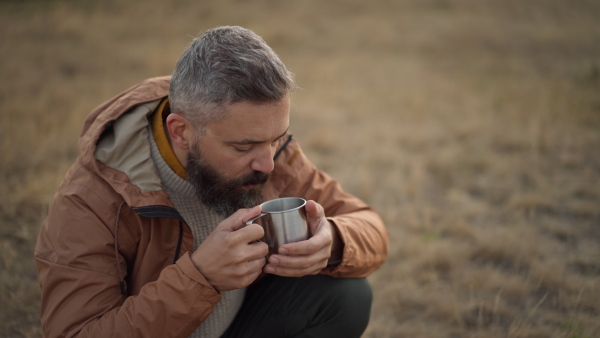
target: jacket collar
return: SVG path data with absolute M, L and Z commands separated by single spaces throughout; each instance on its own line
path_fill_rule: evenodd
M 150 146 L 147 138 L 151 136 L 149 129 L 149 116 L 155 111 L 161 100 L 168 96 L 170 77 L 160 77 L 146 80 L 128 89 L 95 109 L 88 117 L 84 125 L 79 142 L 82 164 L 93 171 L 110 185 L 116 192 L 120 194 L 128 205 L 133 208 L 146 207 L 160 205 L 172 207 L 169 197 L 162 189 L 160 180 L 150 155 Z

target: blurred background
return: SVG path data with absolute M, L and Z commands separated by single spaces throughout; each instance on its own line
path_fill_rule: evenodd
M 231 1 L 0 0 L 0 305 L 0 337 L 40 337 L 39 311 L 40 295 L 33 249 L 51 197 L 78 153 L 77 140 L 84 118 L 97 105 L 145 78 L 169 74 L 182 51 L 199 32 L 220 25 L 241 25 L 261 35 L 296 76 L 300 89 L 293 94 L 291 130 L 313 162 L 379 211 L 390 231 L 391 247 L 388 261 L 370 278 L 375 294 L 371 321 L 364 337 L 598 337 L 600 328 L 600 1 L 521 0 Z

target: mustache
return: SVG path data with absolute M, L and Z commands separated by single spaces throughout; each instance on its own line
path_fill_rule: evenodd
M 241 185 L 258 185 L 266 183 L 270 178 L 271 177 L 271 173 L 265 173 L 258 171 L 253 171 L 252 173 L 237 180 L 236 184 Z

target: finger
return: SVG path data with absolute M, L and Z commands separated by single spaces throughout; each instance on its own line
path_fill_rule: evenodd
M 306 240 L 292 243 L 288 243 L 279 247 L 278 253 L 285 255 L 310 255 L 315 253 L 327 247 L 331 244 L 331 238 L 327 236 L 325 232 L 317 230 L 312 237 Z
M 259 205 L 249 209 L 240 209 L 230 216 L 221 222 L 218 227 L 220 230 L 233 231 L 237 230 L 245 226 L 246 222 L 251 219 L 260 215 L 261 209 L 260 205 Z
M 310 267 L 323 261 L 325 262 L 328 260 L 329 256 L 325 248 L 309 255 L 282 255 L 274 254 L 270 256 L 268 260 L 271 265 L 277 266 L 296 269 L 305 269 Z
M 248 255 L 248 260 L 264 260 L 266 257 L 268 253 L 268 245 L 265 243 L 260 241 L 250 244 L 249 243 L 249 247 L 250 251 Z
M 313 200 L 308 200 L 305 206 L 305 208 L 306 214 L 308 219 L 320 218 L 322 216 L 323 210 L 322 206 Z
M 283 266 L 280 264 L 275 265 L 269 262 L 269 263 L 265 265 L 264 270 L 267 273 L 273 274 L 286 277 L 301 277 L 301 276 L 318 274 L 327 264 L 327 260 L 319 260 L 311 264 L 307 263 L 297 267 Z
M 239 288 L 247 286 L 256 280 L 262 272 L 263 267 L 265 264 L 265 257 L 259 260 L 247 261 L 238 266 L 230 277 L 230 283 L 233 287 L 229 289 L 235 288 Z
M 264 237 L 264 231 L 263 227 L 257 224 L 251 224 L 233 232 L 240 236 L 240 241 L 246 241 L 243 243 L 249 243 L 260 240 Z
M 267 264 L 267 260 L 264 256 L 259 258 L 247 261 L 247 265 L 248 269 L 248 273 L 256 273 L 256 272 L 260 273 L 265 265 Z
M 288 243 L 279 247 L 278 253 L 284 255 L 310 255 L 320 250 L 323 246 L 318 240 L 318 238 L 312 237 L 310 239 L 303 241 L 292 243 Z
M 313 234 L 318 227 L 321 222 L 325 219 L 324 208 L 319 204 L 313 200 L 309 200 L 306 204 L 305 208 L 307 220 L 307 223 L 310 229 Z
M 243 287 L 247 286 L 255 282 L 263 273 L 263 272 L 262 268 L 248 275 L 248 277 L 246 283 L 244 283 Z

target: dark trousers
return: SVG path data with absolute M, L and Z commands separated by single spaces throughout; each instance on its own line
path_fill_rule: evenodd
M 334 278 L 322 275 L 308 276 L 297 278 L 290 278 L 268 275 L 256 284 L 248 288 L 243 304 L 235 319 L 222 337 L 325 337 L 329 338 L 340 337 L 360 337 L 366 328 L 369 320 L 372 301 L 372 291 L 370 285 L 366 279 L 354 279 Z

